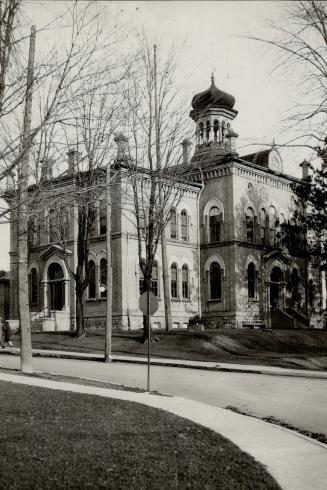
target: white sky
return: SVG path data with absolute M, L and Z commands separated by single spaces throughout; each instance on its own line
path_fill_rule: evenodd
M 226 2 L 214 1 L 165 1 L 129 2 L 111 2 L 121 20 L 144 28 L 145 32 L 158 35 L 158 47 L 164 46 L 171 39 L 181 40 L 185 38 L 187 46 L 180 75 L 185 83 L 185 95 L 190 104 L 194 94 L 210 87 L 210 75 L 214 72 L 216 86 L 233 95 L 236 99 L 235 108 L 239 113 L 233 124 L 233 128 L 239 135 L 240 155 L 249 153 L 253 150 L 244 146 L 251 143 L 270 144 L 275 137 L 277 143 L 282 143 L 287 139 L 282 130 L 282 121 L 288 113 L 290 106 L 296 104 L 297 90 L 295 80 L 280 72 L 273 71 L 276 61 L 274 53 L 262 44 L 246 38 L 246 36 L 269 37 L 270 32 L 265 23 L 267 19 L 277 24 L 282 15 L 281 10 L 286 2 L 270 1 L 230 1 Z M 31 21 L 39 28 L 49 20 L 53 11 L 59 12 L 64 2 L 52 0 L 42 2 L 34 0 L 25 0 L 25 8 Z M 9 269 L 9 227 L 2 224 L 0 238 L 0 269 Z M 298 165 L 307 154 L 284 151 L 284 171 L 294 175 L 299 175 Z

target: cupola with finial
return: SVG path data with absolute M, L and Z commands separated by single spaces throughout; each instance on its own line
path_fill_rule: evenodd
M 214 76 L 212 73 L 211 80 L 211 86 L 205 91 L 195 95 L 192 100 L 192 109 L 189 116 L 196 122 L 196 146 L 194 156 L 192 160 L 197 160 L 203 153 L 203 158 L 209 156 L 222 155 L 226 153 L 235 151 L 235 141 L 238 136 L 231 128 L 230 122 L 236 117 L 237 112 L 234 108 L 235 98 L 231 95 L 217 88 L 215 84 Z

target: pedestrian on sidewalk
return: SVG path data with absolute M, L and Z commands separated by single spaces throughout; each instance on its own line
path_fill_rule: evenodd
M 12 332 L 12 331 L 8 321 L 6 320 L 2 320 L 1 323 L 2 323 L 1 327 L 2 325 L 1 331 L 2 329 L 2 348 L 5 348 L 5 343 L 7 343 L 11 348 L 13 345 L 11 340 Z
M 4 323 L 2 317 L 0 317 L 0 348 L 4 348 L 5 347 L 4 344 Z

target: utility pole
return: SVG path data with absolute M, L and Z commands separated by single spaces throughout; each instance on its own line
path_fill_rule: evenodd
M 31 29 L 29 55 L 27 73 L 27 86 L 25 104 L 25 109 L 23 126 L 22 147 L 28 146 L 21 160 L 20 167 L 19 194 L 18 244 L 18 293 L 19 309 L 20 331 L 20 345 L 21 367 L 22 372 L 29 373 L 33 373 L 32 360 L 32 349 L 30 320 L 28 286 L 28 235 L 27 231 L 28 227 L 28 208 L 27 204 L 28 190 L 29 166 L 29 160 L 30 148 L 28 148 L 31 129 L 34 68 L 35 42 L 35 33 L 36 29 L 33 25 Z
M 106 213 L 107 221 L 106 240 L 107 262 L 107 285 L 106 308 L 106 316 L 105 339 L 105 362 L 111 362 L 112 340 L 112 262 L 111 239 L 111 196 L 110 187 L 111 183 L 110 172 L 110 164 L 108 164 L 106 170 Z
M 170 294 L 168 268 L 167 249 L 165 230 L 165 226 L 163 226 L 164 218 L 164 202 L 162 193 L 161 170 L 162 172 L 161 163 L 160 134 L 158 107 L 157 78 L 157 46 L 154 44 L 154 80 L 155 102 L 155 123 L 156 145 L 156 158 L 157 164 L 156 168 L 158 175 L 159 206 L 162 218 L 161 235 L 162 264 L 163 276 L 164 297 L 165 315 L 165 323 L 166 331 L 170 331 L 172 327 L 171 310 Z

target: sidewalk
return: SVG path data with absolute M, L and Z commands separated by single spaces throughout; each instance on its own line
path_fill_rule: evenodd
M 151 357 L 151 365 L 197 369 L 215 371 L 247 373 L 281 376 L 286 376 L 312 378 L 327 379 L 327 371 L 318 371 L 295 369 L 290 369 L 277 367 L 228 363 L 200 361 L 194 361 L 177 359 L 161 358 Z M 55 358 L 102 361 L 105 355 L 93 353 L 86 353 L 65 351 L 49 350 L 33 349 L 33 357 Z M 112 362 L 119 362 L 141 364 L 147 364 L 147 358 L 139 356 L 117 355 L 111 355 Z M 7 348 L 1 351 L 6 354 L 19 355 L 21 349 L 17 348 Z
M 327 478 L 327 445 L 321 443 L 284 428 L 264 422 L 258 419 L 248 417 L 223 409 L 214 406 L 180 397 L 160 396 L 148 393 L 129 392 L 42 379 L 31 376 L 16 375 L 0 373 L 0 380 L 10 382 L 61 390 L 95 395 L 134 402 L 165 410 L 211 429 L 229 439 L 241 449 L 263 464 L 284 490 L 307 490 L 311 488 L 318 490 L 325 490 Z

